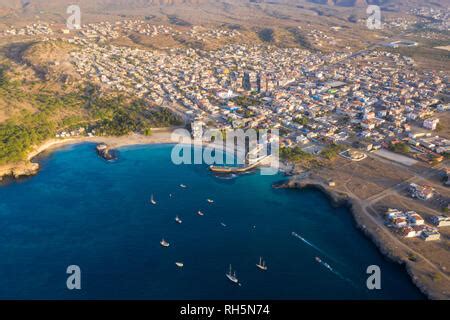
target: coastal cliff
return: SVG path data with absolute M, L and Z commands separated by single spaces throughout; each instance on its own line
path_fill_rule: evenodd
M 313 188 L 321 191 L 328 197 L 333 206 L 344 206 L 348 207 L 355 221 L 356 225 L 377 247 L 384 256 L 395 262 L 404 266 L 409 275 L 414 283 L 424 295 L 433 300 L 448 300 L 450 297 L 441 286 L 429 281 L 423 276 L 430 271 L 419 262 L 422 262 L 418 259 L 412 262 L 410 253 L 403 249 L 396 246 L 387 239 L 383 230 L 368 219 L 361 200 L 354 198 L 343 192 L 334 189 L 314 177 L 304 176 L 300 178 L 294 176 L 288 180 L 279 182 L 273 185 L 273 188 L 303 189 L 308 188 Z

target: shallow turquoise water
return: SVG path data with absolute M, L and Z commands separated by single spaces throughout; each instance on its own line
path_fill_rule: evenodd
M 37 176 L 0 186 L 0 298 L 61 299 L 95 298 L 100 299 L 391 299 L 424 299 L 412 283 L 403 268 L 386 260 L 369 240 L 356 227 L 347 208 L 333 208 L 323 194 L 315 190 L 273 190 L 270 184 L 282 179 L 281 175 L 264 177 L 257 173 L 247 174 L 229 180 L 213 176 L 204 165 L 173 165 L 170 159 L 171 145 L 128 147 L 120 150 L 120 160 L 109 163 L 97 157 L 92 144 L 82 144 L 57 151 L 42 161 L 42 170 Z M 380 266 L 382 290 L 369 291 L 366 287 L 366 267 L 374 264 Z M 66 267 L 73 264 L 81 267 L 81 290 L 67 290 L 66 285 Z M 234 285 L 224 276 L 231 262 L 242 285 Z M 255 267 L 260 255 L 266 259 L 269 270 L 263 273 Z M 316 255 L 329 264 L 334 272 L 315 261 Z M 163 237 L 171 243 L 170 248 L 162 248 L 159 243 Z M 149 197 L 153 192 L 158 203 L 155 207 L 149 204 Z M 314 247 L 293 236 L 294 231 L 311 243 Z M 177 214 L 184 221 L 180 226 L 173 221 Z M 174 263 L 181 260 L 186 266 L 179 270 Z M 215 199 L 214 205 L 207 203 L 206 198 Z M 195 213 L 201 209 L 206 215 L 201 217 Z M 180 182 L 188 185 L 186 189 L 179 188 Z

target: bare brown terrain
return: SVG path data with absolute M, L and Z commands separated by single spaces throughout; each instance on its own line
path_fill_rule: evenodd
M 450 197 L 450 193 L 447 188 L 443 187 L 439 177 L 440 170 L 445 164 L 425 170 L 419 175 L 412 174 L 410 169 L 380 161 L 376 158 L 370 157 L 360 162 L 355 163 L 348 160 L 338 159 L 332 164 L 325 167 L 311 170 L 306 173 L 291 178 L 290 186 L 315 186 L 329 194 L 334 200 L 345 199 L 350 202 L 353 214 L 357 224 L 377 245 L 383 253 L 398 263 L 405 264 L 413 280 L 419 288 L 431 298 L 436 299 L 450 299 L 450 227 L 440 227 L 441 240 L 433 242 L 426 242 L 418 238 L 403 238 L 393 230 L 385 226 L 384 215 L 387 208 L 395 208 L 407 210 L 414 210 L 424 217 L 425 221 L 429 224 L 430 217 L 444 213 L 440 209 L 431 205 L 427 202 L 410 198 L 405 192 L 405 187 L 411 182 L 433 185 L 441 196 Z M 328 181 L 334 181 L 336 185 L 330 188 Z
M 382 1 L 336 0 L 299 1 L 289 0 L 276 2 L 233 0 L 218 1 L 206 0 L 101 0 L 80 0 L 83 23 L 129 19 L 145 19 L 148 23 L 168 25 L 177 30 L 189 30 L 193 25 L 205 28 L 219 26 L 239 30 L 240 35 L 230 39 L 210 39 L 203 41 L 184 35 L 160 35 L 152 37 L 136 33 L 124 34 L 108 43 L 115 45 L 148 49 L 165 50 L 173 48 L 199 48 L 205 50 L 215 50 L 228 43 L 266 44 L 282 47 L 301 47 L 313 51 L 330 52 L 344 50 L 355 52 L 399 38 L 409 39 L 419 42 L 419 47 L 410 48 L 386 49 L 412 57 L 419 67 L 437 72 L 449 73 L 449 52 L 438 48 L 448 44 L 448 38 L 444 33 L 443 38 L 430 40 L 416 33 L 408 33 L 387 29 L 376 31 L 368 30 L 364 24 L 367 4 L 380 4 L 386 17 L 411 17 L 407 10 L 427 1 L 410 1 L 394 0 Z M 371 154 L 361 162 L 352 162 L 339 157 L 333 163 L 310 170 L 311 183 L 322 187 L 331 193 L 341 195 L 351 200 L 354 216 L 358 224 L 388 256 L 406 266 L 416 284 L 433 299 L 450 299 L 450 227 L 440 229 L 442 240 L 430 243 L 419 239 L 404 239 L 384 225 L 383 214 L 387 207 L 416 210 L 427 220 L 434 215 L 443 213 L 438 203 L 429 203 L 409 198 L 404 189 L 412 182 L 432 185 L 442 197 L 450 197 L 448 189 L 442 186 L 440 172 L 444 165 L 432 168 L 422 163 L 407 167 Z M 77 89 L 78 80 L 83 80 L 69 61 L 69 53 L 80 48 L 62 41 L 41 41 L 44 37 L 25 37 L 18 40 L 13 37 L 5 37 L 0 44 L 0 65 L 5 66 L 4 71 L 15 85 L 0 91 L 0 123 L 19 116 L 24 113 L 39 113 L 41 104 L 29 98 L 43 92 L 52 97 Z M 21 0 L 0 0 L 0 31 L 11 26 L 22 26 L 42 21 L 55 24 L 59 36 L 63 37 L 61 32 L 67 16 L 65 10 L 72 0 L 30 0 L 25 6 Z M 441 126 L 435 133 L 450 139 L 450 116 L 448 112 L 440 115 Z M 75 109 L 60 109 L 52 116 L 58 120 L 76 116 L 83 117 L 83 110 Z M 438 6 L 450 5 L 450 0 L 440 0 Z M 337 182 L 335 187 L 328 187 L 329 180 Z M 329 38 L 320 38 L 320 32 Z M 152 141 L 140 138 L 135 141 Z

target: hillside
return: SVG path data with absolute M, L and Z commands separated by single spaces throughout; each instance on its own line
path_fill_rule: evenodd
M 435 1 L 431 0 L 284 0 L 272 1 L 250 0 L 225 0 L 221 1 L 211 0 L 79 0 L 75 2 L 80 5 L 84 22 L 108 19 L 115 19 L 121 17 L 148 16 L 154 20 L 163 21 L 174 15 L 191 23 L 217 23 L 221 22 L 262 24 L 275 19 L 280 23 L 284 20 L 295 20 L 306 14 L 318 15 L 318 11 L 328 7 L 327 12 L 319 13 L 323 16 L 328 15 L 339 17 L 344 12 L 357 9 L 363 11 L 370 4 L 379 5 L 388 12 L 406 12 L 410 9 L 422 6 L 445 7 L 450 5 L 450 0 Z M 67 7 L 73 4 L 73 0 L 0 0 L 0 22 L 15 23 L 25 20 L 35 19 L 37 14 L 40 19 L 63 23 Z

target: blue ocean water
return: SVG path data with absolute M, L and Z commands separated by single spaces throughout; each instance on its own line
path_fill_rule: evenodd
M 403 268 L 385 259 L 371 242 L 357 229 L 347 208 L 334 208 L 320 191 L 312 190 L 274 190 L 271 184 L 284 178 L 280 175 L 264 176 L 257 173 L 246 174 L 230 179 L 219 178 L 210 173 L 205 165 L 174 165 L 170 160 L 171 145 L 161 145 L 127 147 L 120 150 L 120 159 L 114 162 L 106 162 L 95 154 L 93 144 L 83 144 L 56 151 L 41 161 L 42 169 L 37 176 L 0 186 L 0 298 L 7 299 L 379 299 L 424 299 Z M 77 264 L 81 269 L 81 290 L 68 290 L 66 286 L 66 267 Z M 381 269 L 381 290 L 368 290 L 366 286 L 366 267 L 377 264 Z M 234 285 L 225 276 L 231 263 L 242 285 Z M 255 267 L 261 255 L 267 261 L 268 269 L 265 273 Z M 159 243 L 163 237 L 171 243 L 170 248 L 162 248 Z M 332 271 L 316 261 L 316 256 L 331 266 Z M 184 269 L 176 268 L 175 261 L 184 261 Z M 152 192 L 158 205 L 148 203 Z M 176 214 L 183 220 L 183 224 L 175 224 Z M 293 236 L 293 231 L 311 244 Z M 204 211 L 204 216 L 196 215 L 198 210 Z M 214 199 L 214 204 L 207 203 L 207 198 Z M 187 185 L 185 189 L 178 187 L 181 183 Z

